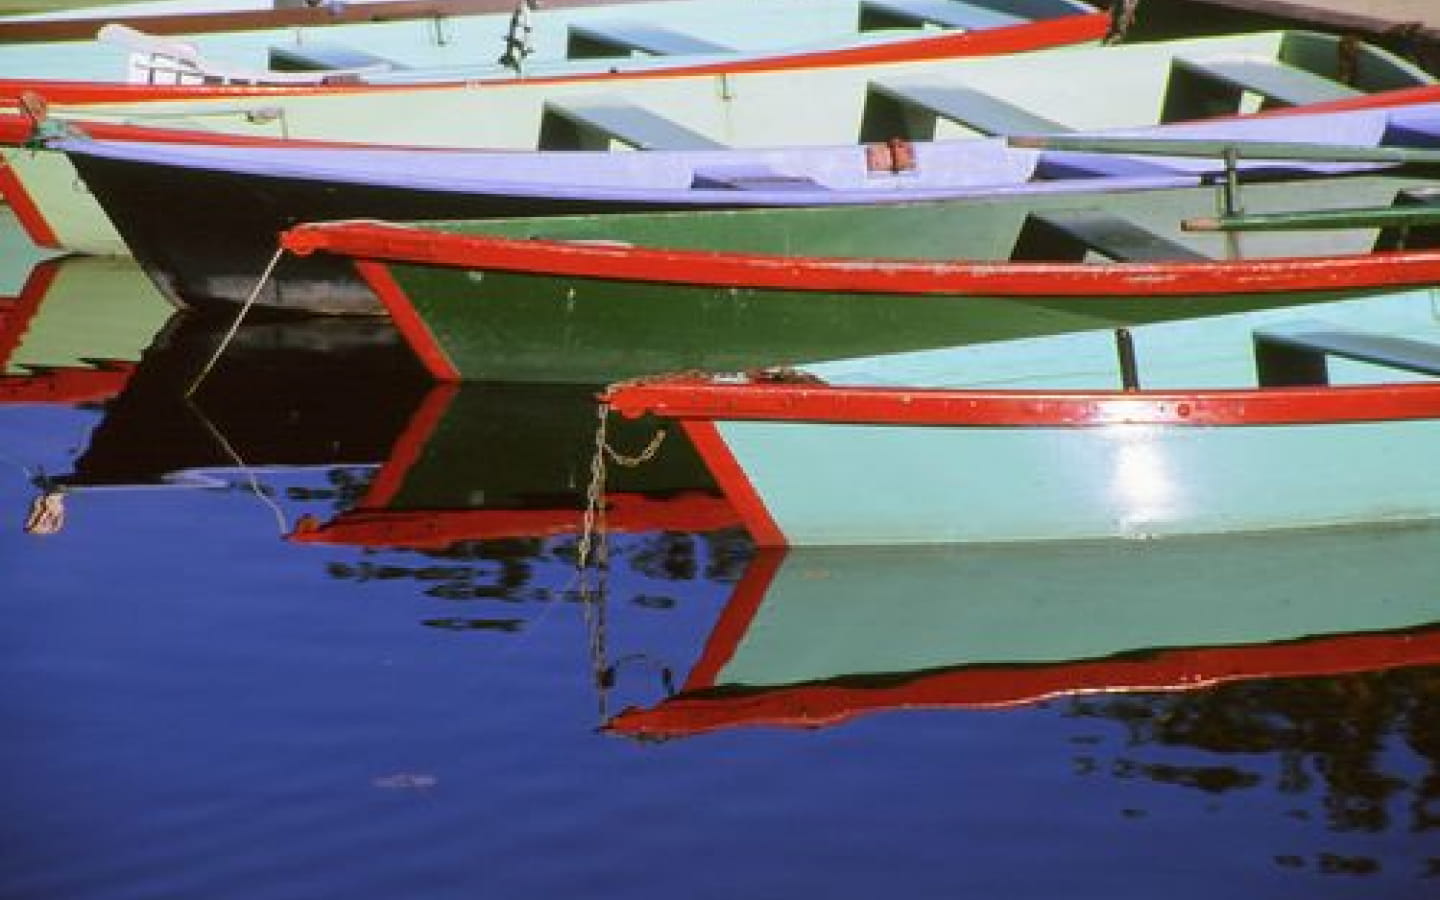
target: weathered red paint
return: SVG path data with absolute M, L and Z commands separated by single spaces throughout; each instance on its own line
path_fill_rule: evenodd
M 716 483 L 739 515 L 757 545 L 771 547 L 788 546 L 788 541 L 765 505 L 761 496 L 720 435 L 713 421 L 686 419 L 681 424 L 694 448 L 704 461 Z
M 398 330 L 402 333 L 422 364 L 433 377 L 440 381 L 460 381 L 460 373 L 415 309 L 413 304 L 385 266 L 372 260 L 356 259 L 357 270 L 388 310 Z
M 1237 389 L 1098 391 L 904 389 L 755 383 L 743 384 L 679 379 L 616 386 L 603 399 L 627 417 L 649 413 L 685 421 L 687 428 L 723 420 L 745 420 L 970 427 L 1078 427 L 1139 424 L 1180 427 L 1333 424 L 1440 418 L 1440 383 L 1410 383 Z
M 428 392 L 392 448 L 388 457 L 358 505 L 365 508 L 381 508 L 391 503 L 449 409 L 460 388 L 458 382 L 440 382 Z
M 292 532 L 287 539 L 300 543 L 421 549 L 441 549 L 460 541 L 519 538 L 539 538 L 578 533 L 584 521 L 582 508 L 431 510 L 390 510 L 374 508 L 359 508 L 345 512 L 328 523 Z M 667 497 L 651 497 L 640 494 L 607 494 L 606 527 L 612 534 L 667 530 L 691 532 L 711 531 L 739 525 L 738 515 L 726 500 L 709 494 L 696 492 Z
M 802 257 L 626 246 L 549 240 L 520 240 L 484 235 L 462 235 L 377 222 L 304 223 L 282 234 L 283 246 L 301 255 L 320 251 L 368 259 L 529 273 L 535 275 L 697 286 L 908 295 L 973 294 L 987 296 L 1155 296 L 1277 292 L 1440 284 L 1440 250 L 1413 250 L 1324 257 L 1296 257 L 1222 261 L 1090 264 L 1035 262 L 920 261 L 903 259 Z
M 813 728 L 837 724 L 878 711 L 905 709 L 981 709 L 1020 705 L 1076 694 L 1127 691 L 1190 691 L 1241 680 L 1328 676 L 1440 664 L 1440 628 L 1419 631 L 1317 638 L 1283 644 L 1157 651 L 1147 656 L 1036 666 L 989 666 L 920 673 L 908 680 L 865 686 L 814 684 L 711 696 L 699 692 L 708 685 L 696 678 L 682 693 L 648 709 L 628 709 L 609 721 L 605 729 L 616 734 L 651 737 L 684 737 L 731 727 L 776 726 Z M 706 648 L 707 656 L 728 657 L 733 648 Z M 715 640 L 738 640 L 741 636 L 716 635 Z
M 58 274 L 58 261 L 48 260 L 39 263 L 32 267 L 18 295 L 12 297 L 0 298 L 0 370 L 3 368 L 17 347 Z
M 137 367 L 135 363 L 124 361 L 101 361 L 90 365 L 48 368 L 25 375 L 0 375 L 0 404 L 45 403 L 77 403 L 105 401 L 117 396 L 125 387 Z

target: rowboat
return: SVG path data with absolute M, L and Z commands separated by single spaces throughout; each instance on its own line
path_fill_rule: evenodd
M 827 727 L 900 711 L 992 709 L 1118 692 L 1194 692 L 1233 682 L 1355 674 L 1440 663 L 1440 616 L 1432 599 L 1440 529 L 1428 526 L 1178 539 L 1162 542 L 992 547 L 934 547 L 761 550 L 751 562 L 677 689 L 664 695 L 630 682 L 619 685 L 630 704 L 604 725 L 612 735 L 677 739 L 743 727 Z
M 1365 52 L 1364 77 L 1351 86 L 1335 81 L 1336 38 L 1288 32 L 994 57 L 696 75 L 623 74 L 592 79 L 525 79 L 458 87 L 375 87 L 292 89 L 263 94 L 212 93 L 205 99 L 164 100 L 170 89 L 143 88 L 150 101 L 119 102 L 128 86 L 78 95 L 86 102 L 64 102 L 65 89 L 52 85 L 42 89 L 50 105 L 34 114 L 49 135 L 73 122 L 127 121 L 208 129 L 216 139 L 222 135 L 496 149 L 705 149 L 921 141 L 983 135 L 1135 127 L 1257 109 L 1262 104 L 1287 106 L 1329 103 L 1348 106 L 1416 100 L 1404 87 L 1436 99 L 1431 78 L 1392 56 Z M 73 223 L 104 222 L 90 199 L 74 189 L 77 175 L 67 158 L 12 148 L 5 153 L 4 192 L 15 206 L 36 209 L 29 222 L 53 221 L 52 230 L 32 229 L 35 239 L 75 247 L 113 241 L 113 233 L 56 233 Z M 795 107 L 794 96 L 826 97 L 826 102 Z M 27 144 L 32 137 L 24 128 L 12 139 Z
M 65 153 L 136 259 L 178 307 L 234 313 L 252 294 L 274 252 L 274 236 L 295 223 L 331 219 L 444 220 L 656 210 L 844 206 L 985 195 L 1024 188 L 1049 193 L 1114 191 L 1191 184 L 1220 173 L 1223 162 L 1173 159 L 1155 162 L 1110 154 L 1081 154 L 1008 148 L 1001 140 L 979 139 L 765 150 L 653 151 L 647 154 L 571 151 L 524 154 L 465 151 L 380 150 L 344 147 L 282 148 L 67 140 L 50 145 Z M 1349 145 L 1374 147 L 1432 132 L 1440 143 L 1440 103 L 1395 108 L 1242 119 L 1215 124 L 1167 127 L 1154 133 L 1180 138 L 1246 137 L 1294 141 L 1347 139 Z M 259 307 L 274 312 L 381 315 L 385 308 L 349 265 L 327 258 L 290 256 L 270 272 Z M 1242 162 L 1245 177 L 1275 177 L 1276 163 Z M 44 215 L 31 231 L 57 228 Z
M 290 229 L 281 240 L 293 252 L 348 257 L 385 305 L 421 361 L 438 380 L 544 380 L 589 383 L 688 369 L 728 371 L 1225 314 L 1433 286 L 1440 269 L 1440 254 L 1414 249 L 1399 260 L 1371 251 L 1382 229 L 1366 219 L 1329 231 L 1204 232 L 1181 230 L 1182 221 L 1212 216 L 1227 200 L 1225 185 L 1091 193 L 1020 191 L 938 202 L 847 207 L 630 214 L 397 225 L 371 222 L 314 223 Z M 1383 172 L 1245 184 L 1228 200 L 1252 213 L 1390 206 L 1424 198 L 1435 183 L 1419 176 Z
M 89 39 L 105 24 L 120 23 L 156 34 L 192 34 L 283 27 L 297 28 L 373 21 L 428 20 L 462 14 L 507 11 L 513 8 L 514 0 L 361 0 L 343 3 L 302 0 L 236 0 L 206 3 L 202 10 L 191 0 L 147 0 L 143 2 L 121 3 L 0 16 L 0 41 L 6 44 Z M 598 4 L 613 5 L 624 0 L 547 0 L 547 6 L 563 7 Z
M 498 384 L 436 384 L 417 407 L 362 495 L 333 515 L 300 523 L 287 537 L 298 544 L 442 550 L 467 541 L 494 539 L 533 539 L 580 534 L 591 485 L 596 385 Z M 605 498 L 606 528 L 612 532 L 661 530 L 708 531 L 739 524 L 733 509 L 719 496 L 706 468 L 682 437 L 677 435 L 653 449 L 645 466 L 616 470 Z M 618 424 L 610 438 L 614 445 L 638 454 L 651 434 L 648 426 Z
M 1386 273 L 1360 297 L 1348 293 L 1343 276 L 1327 280 L 1326 302 L 1198 319 L 805 366 L 770 384 L 764 376 L 677 376 L 617 386 L 605 396 L 612 408 L 630 417 L 650 413 L 680 423 L 759 544 L 769 546 L 1136 539 L 1426 520 L 1440 515 L 1440 479 L 1430 462 L 1440 436 L 1440 341 L 1432 307 L 1440 258 L 1433 250 L 1387 250 L 1351 263 Z M 1293 260 L 1241 266 L 1254 287 L 1280 272 L 1306 279 L 1333 269 L 1327 263 Z M 1151 270 L 1157 295 L 1174 274 Z
M 287 27 L 171 38 L 116 22 L 91 32 L 96 41 L 38 44 L 0 49 L 0 74 L 12 77 L 154 84 L 246 84 L 286 86 L 340 82 L 415 83 L 564 75 L 766 60 L 805 55 L 822 64 L 832 54 L 855 61 L 942 53 L 995 52 L 1099 40 L 1109 20 L 1082 0 L 943 0 L 921 3 L 904 0 L 650 0 L 641 8 L 630 4 L 539 7 L 533 0 L 513 0 L 487 13 L 304 28 Z

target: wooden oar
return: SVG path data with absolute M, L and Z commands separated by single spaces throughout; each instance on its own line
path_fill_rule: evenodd
M 1252 214 L 1238 213 L 1213 217 L 1202 217 L 1183 220 L 1181 226 L 1184 231 L 1213 232 L 1346 229 L 1351 228 L 1399 228 L 1440 224 L 1440 202 L 1435 205 L 1425 205 L 1290 211 Z

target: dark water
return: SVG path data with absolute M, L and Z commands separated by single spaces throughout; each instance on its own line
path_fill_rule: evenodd
M 1440 897 L 1440 530 L 1361 531 L 1280 539 L 945 553 L 755 556 L 682 446 L 668 445 L 652 469 L 615 474 L 608 577 L 577 580 L 574 564 L 594 418 L 584 391 L 484 385 L 453 393 L 424 383 L 386 335 L 362 329 L 249 328 L 189 403 L 183 396 L 215 338 L 139 303 L 94 302 L 121 282 L 115 273 L 79 284 L 89 349 L 41 344 L 47 315 L 75 299 L 46 297 L 8 354 L 0 426 L 0 828 L 0 895 L 6 898 L 947 897 Z M 35 384 L 17 361 L 45 354 L 67 370 L 94 369 L 80 357 L 141 362 L 72 401 Z M 64 498 L 45 535 L 21 527 L 46 490 Z M 755 672 L 805 671 L 799 681 L 766 683 Z M 873 657 L 868 670 L 833 667 L 851 657 Z M 632 724 L 672 710 L 664 729 Z

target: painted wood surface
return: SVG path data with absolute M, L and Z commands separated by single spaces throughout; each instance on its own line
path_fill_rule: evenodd
M 1083 251 L 1045 261 L 1011 261 L 1018 240 L 1035 212 L 1076 208 L 1076 195 L 1040 195 L 873 207 L 661 214 L 433 224 L 424 229 L 353 225 L 305 226 L 286 238 L 297 249 L 353 255 L 418 355 L 437 378 L 601 381 L 687 369 L 732 370 L 1240 312 L 1388 292 L 1403 281 L 1426 287 L 1440 278 L 1440 257 L 1425 249 L 1394 257 L 1370 256 L 1378 231 L 1368 228 L 1300 235 L 1268 231 L 1230 242 L 1221 234 L 1180 233 L 1179 223 L 1218 202 L 1214 187 L 1095 195 L 1080 201 L 1131 219 L 1207 255 L 1214 262 L 1086 262 Z M 1369 198 L 1391 202 L 1401 191 L 1428 186 L 1428 179 L 1363 175 L 1344 179 L 1247 185 L 1243 195 L 1248 209 L 1339 206 Z
M 753 560 L 675 694 L 622 710 L 606 726 L 615 733 L 651 737 L 685 737 L 733 727 L 835 725 L 866 715 L 921 709 L 976 709 L 1024 704 L 1095 692 L 1193 690 L 1249 678 L 1316 676 L 1430 663 L 1440 651 L 1432 593 L 1435 526 L 1176 539 L 1167 541 L 995 547 L 903 547 L 763 551 Z M 1377 597 L 1374 587 L 1381 582 L 1398 586 Z
M 1255 387 L 1253 334 L 1263 326 L 1310 318 L 1330 327 L 1434 341 L 1434 286 L 1358 300 L 1134 328 L 1143 390 L 1119 390 L 1113 335 L 1098 331 L 1043 340 L 958 349 L 915 357 L 838 363 L 840 380 L 854 378 L 858 386 L 703 384 L 670 383 L 674 405 L 661 401 L 645 383 L 619 389 L 614 399 L 625 412 L 651 411 L 680 419 L 759 542 L 778 545 L 965 542 L 1156 537 L 1430 519 L 1440 515 L 1440 483 L 1426 461 L 1440 437 L 1440 384 L 1434 377 L 1367 363 L 1330 367 L 1321 386 Z

